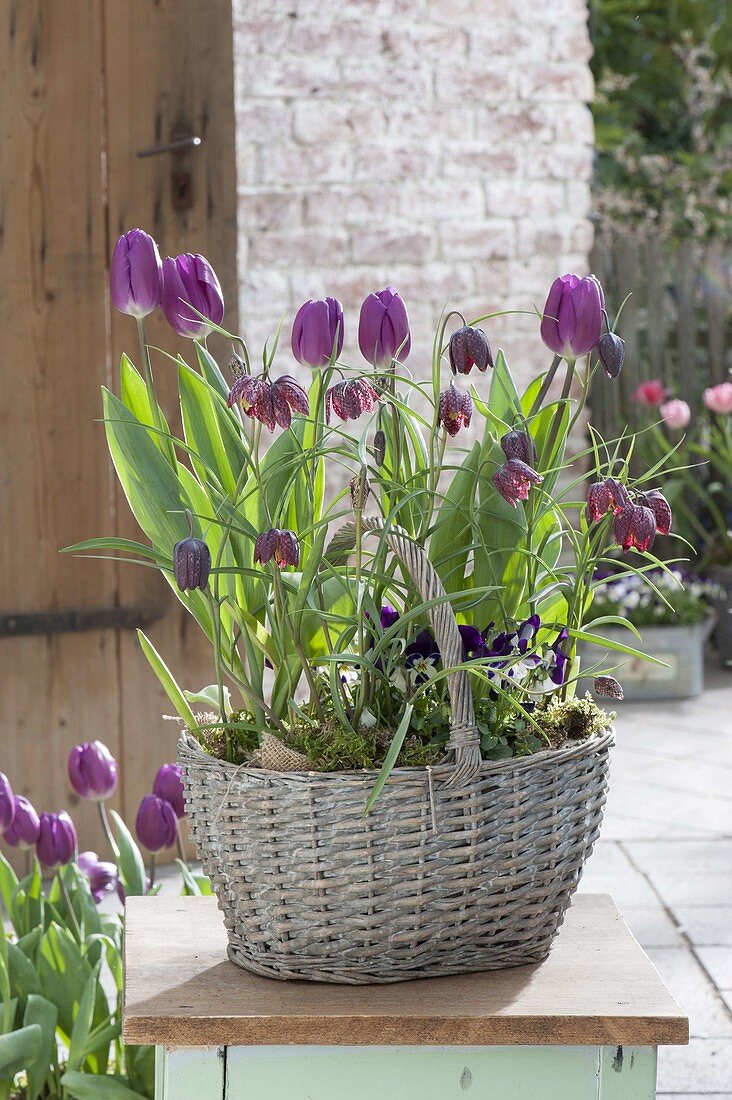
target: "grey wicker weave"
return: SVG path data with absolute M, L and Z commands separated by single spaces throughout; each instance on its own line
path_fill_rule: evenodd
M 448 760 L 433 768 L 395 768 L 367 818 L 362 814 L 377 773 L 323 773 L 234 766 L 208 756 L 186 730 L 178 743 L 190 825 L 197 852 L 216 892 L 228 933 L 230 959 L 244 968 L 268 977 L 360 984 L 395 981 L 509 967 L 542 960 L 548 952 L 599 831 L 605 797 L 611 733 L 566 747 L 497 762 L 481 761 L 468 676 L 458 671 L 449 680 L 453 721 Z M 445 593 L 424 553 L 401 532 L 393 529 L 383 536 L 408 567 L 426 601 Z M 430 617 L 446 665 L 459 664 L 463 650 L 452 610 L 446 603 L 435 606 Z

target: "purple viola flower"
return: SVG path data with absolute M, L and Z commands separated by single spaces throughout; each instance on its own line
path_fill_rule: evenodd
M 464 658 L 469 659 L 475 659 L 486 655 L 487 652 L 485 642 L 482 634 L 477 627 L 470 625 L 459 625 L 458 629 L 463 643 L 464 654 Z
M 65 810 L 57 814 L 51 813 L 41 813 L 39 821 L 39 831 L 36 846 L 36 853 L 40 863 L 45 867 L 51 869 L 67 864 L 73 858 L 77 842 L 76 833 L 72 820 Z
M 14 819 L 15 811 L 15 799 L 11 785 L 7 777 L 4 773 L 0 772 L 0 832 L 4 832 L 11 827 Z
M 408 356 L 411 348 L 411 337 L 407 312 L 404 302 L 393 287 L 387 286 L 384 290 L 368 295 L 361 307 L 359 322 L 359 346 L 362 354 L 367 361 L 379 369 L 390 367 L 394 358 L 403 363 Z
M 603 319 L 604 297 L 601 285 L 594 275 L 580 277 L 575 274 L 567 274 L 557 278 L 551 286 L 544 309 L 541 324 L 541 338 L 549 349 L 568 360 L 573 360 L 593 350 L 599 343 Z
M 150 852 L 154 853 L 164 848 L 172 847 L 175 842 L 177 834 L 177 818 L 174 810 L 169 802 L 151 793 L 142 799 L 137 815 L 135 827 L 138 839 Z
M 21 795 L 16 795 L 14 801 L 14 816 L 12 824 L 3 834 L 3 839 L 10 845 L 24 850 L 29 849 L 35 845 L 38 839 L 40 828 L 40 822 L 38 814 L 28 799 Z
M 186 816 L 182 775 L 182 768 L 177 764 L 163 764 L 157 772 L 153 786 L 153 794 L 170 803 L 174 810 L 177 818 L 180 819 Z
M 380 619 L 382 631 L 385 631 L 397 622 L 399 618 L 399 613 L 395 608 L 388 604 L 384 604 L 381 608 L 380 613 Z
M 334 352 L 336 360 L 342 352 L 344 334 L 343 309 L 341 304 L 335 297 L 327 297 L 322 300 L 310 300 L 304 303 L 297 312 L 292 328 L 291 345 L 293 355 L 300 364 L 315 368 L 328 365 Z
M 212 325 L 220 325 L 224 316 L 224 302 L 220 285 L 211 264 L 202 255 L 186 253 L 173 258 L 168 256 L 163 263 L 163 278 L 162 309 L 167 321 L 178 335 L 202 341 L 210 332 Z
M 138 227 L 121 235 L 115 246 L 110 265 L 110 292 L 113 305 L 121 312 L 141 319 L 154 311 L 161 302 L 162 292 L 162 265 L 156 242 L 151 236 Z
M 418 633 L 411 643 L 405 649 L 405 666 L 412 670 L 416 683 L 422 683 L 431 678 L 440 659 L 440 652 L 432 632 L 427 628 Z
M 519 625 L 517 632 L 517 648 L 521 654 L 525 654 L 530 642 L 533 640 L 540 627 L 541 623 L 540 617 L 536 614 L 533 614 Z
M 71 785 L 79 797 L 96 801 L 101 801 L 109 797 L 115 790 L 117 783 L 117 764 L 107 747 L 98 741 L 75 746 L 70 752 L 68 760 L 68 773 Z
M 105 895 L 116 888 L 118 881 L 118 869 L 114 862 L 100 861 L 96 852 L 88 851 L 80 853 L 76 861 L 77 865 L 88 880 L 91 893 L 95 903 L 99 903 Z
M 559 686 L 564 684 L 569 670 L 568 665 L 570 659 L 569 655 L 563 648 L 569 639 L 569 635 L 566 628 L 562 628 L 557 636 L 555 640 L 549 648 L 551 655 L 549 659 L 549 677 L 553 683 Z

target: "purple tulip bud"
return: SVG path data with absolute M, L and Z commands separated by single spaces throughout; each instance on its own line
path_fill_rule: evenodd
M 76 861 L 77 865 L 88 880 L 91 893 L 95 903 L 99 903 L 105 895 L 117 887 L 118 879 L 118 869 L 114 862 L 99 861 L 97 853 L 90 851 L 80 853 Z
M 342 420 L 346 421 L 358 419 L 361 415 L 372 411 L 380 399 L 379 394 L 372 384 L 365 378 L 357 378 L 340 382 L 330 388 L 326 394 L 326 422 L 330 424 L 331 410 Z
M 581 277 L 574 274 L 568 274 L 557 278 L 551 286 L 546 302 L 541 323 L 541 337 L 546 346 L 556 354 L 572 360 L 588 353 L 598 345 L 603 321 L 604 295 L 599 281 L 592 275 Z
M 292 353 L 299 363 L 315 368 L 328 365 L 334 352 L 336 360 L 342 352 L 344 334 L 343 309 L 341 304 L 336 298 L 328 297 L 323 300 L 310 300 L 304 303 L 297 312 L 293 325 L 291 339 Z
M 395 358 L 402 363 L 408 357 L 411 346 L 411 338 L 407 313 L 404 302 L 393 287 L 389 286 L 382 291 L 368 295 L 361 307 L 359 323 L 359 346 L 362 354 L 366 360 L 377 368 L 382 369 L 390 366 Z
M 4 773 L 0 772 L 0 832 L 4 832 L 12 826 L 15 813 L 15 800 L 11 785 L 7 777 Z
M 112 303 L 120 312 L 139 318 L 145 317 L 157 308 L 161 301 L 162 293 L 162 265 L 157 246 L 153 238 L 137 227 L 120 236 L 115 246 L 110 265 L 110 288 Z
M 594 683 L 594 690 L 597 695 L 608 697 L 623 701 L 624 693 L 622 686 L 616 678 L 606 675 L 595 678 Z
M 638 496 L 636 503 L 653 511 L 656 523 L 656 532 L 663 535 L 669 535 L 673 521 L 672 511 L 668 502 L 658 490 L 654 489 Z
M 650 508 L 631 503 L 622 509 L 616 516 L 614 523 L 614 538 L 626 553 L 631 549 L 636 549 L 641 553 L 652 547 L 656 532 L 656 517 Z
M 153 794 L 158 797 L 170 803 L 179 819 L 186 816 L 184 797 L 184 789 L 182 779 L 182 768 L 176 764 L 165 764 L 157 771 L 153 787 Z
M 3 839 L 10 845 L 24 850 L 33 847 L 38 839 L 40 828 L 40 822 L 38 814 L 30 802 L 23 795 L 17 795 L 14 800 L 15 808 L 14 818 L 11 826 L 3 833 Z
M 453 373 L 469 374 L 474 364 L 481 372 L 494 365 L 491 348 L 485 333 L 482 329 L 470 327 L 466 325 L 454 332 L 449 340 L 449 354 L 450 362 Z
M 175 842 L 177 834 L 177 818 L 173 808 L 169 802 L 155 795 L 151 794 L 144 797 L 138 810 L 135 827 L 138 839 L 149 851 L 155 853 L 162 849 L 171 847 Z
M 614 379 L 620 375 L 625 357 L 625 343 L 616 333 L 608 332 L 600 337 L 597 348 L 599 358 L 608 377 Z
M 57 814 L 49 813 L 41 813 L 39 823 L 39 833 L 36 845 L 36 854 L 41 864 L 47 868 L 55 868 L 66 864 L 73 858 L 76 847 L 77 840 L 75 828 L 71 819 L 65 810 Z
M 210 573 L 212 561 L 210 551 L 207 545 L 204 541 L 193 536 L 189 536 L 175 544 L 173 552 L 173 569 L 176 583 L 180 591 L 192 590 L 196 589 L 205 590 Z
M 297 568 L 300 558 L 300 550 L 299 541 L 295 533 L 289 530 L 271 529 L 259 534 L 255 542 L 253 559 L 255 563 L 265 564 L 273 559 L 278 567 L 282 568 L 289 565 Z
M 117 783 L 117 764 L 107 747 L 98 741 L 75 746 L 71 751 L 68 760 L 68 775 L 74 791 L 82 798 L 98 801 L 108 798 L 115 790 Z
M 533 467 L 537 460 L 536 448 L 532 436 L 526 432 L 521 430 L 512 430 L 504 435 L 500 441 L 500 445 L 507 459 L 516 458 Z
M 224 316 L 224 304 L 221 288 L 213 268 L 202 255 L 185 253 L 174 258 L 168 256 L 163 262 L 163 278 L 162 309 L 167 321 L 178 335 L 199 340 L 204 338 L 211 332 L 211 324 L 220 325 Z
M 451 383 L 449 387 L 441 392 L 439 396 L 438 415 L 438 423 L 449 435 L 454 437 L 462 427 L 468 427 L 471 421 L 473 406 L 472 398 L 468 392 L 459 390 Z
M 527 501 L 531 486 L 541 484 L 544 478 L 520 459 L 512 458 L 502 465 L 493 475 L 492 482 L 500 494 L 514 509 L 520 501 Z

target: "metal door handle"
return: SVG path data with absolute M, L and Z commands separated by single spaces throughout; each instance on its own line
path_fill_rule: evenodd
M 170 152 L 177 152 L 182 151 L 187 148 L 200 146 L 202 143 L 202 138 L 198 136 L 190 136 L 170 141 L 167 143 L 140 150 L 136 153 L 139 158 L 144 158 Z

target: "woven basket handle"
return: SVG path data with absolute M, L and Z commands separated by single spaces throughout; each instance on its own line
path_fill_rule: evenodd
M 443 584 L 424 550 L 398 526 L 387 527 L 380 519 L 363 517 L 362 522 L 363 533 L 383 533 L 387 545 L 403 562 L 424 602 L 442 598 L 441 602 L 431 607 L 428 613 L 444 666 L 449 667 L 461 664 L 464 659 L 464 648 L 452 607 L 447 599 Z M 482 762 L 480 744 L 468 674 L 464 669 L 457 669 L 446 676 L 451 706 L 451 724 L 446 762 L 455 763 L 451 774 L 444 786 L 465 786 L 478 773 Z M 356 525 L 353 521 L 343 526 L 330 542 L 324 557 L 334 565 L 338 559 L 345 561 L 355 545 Z

